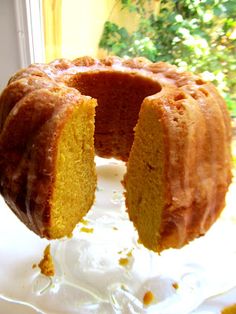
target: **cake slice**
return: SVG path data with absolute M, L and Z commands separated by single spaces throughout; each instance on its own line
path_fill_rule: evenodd
M 35 232 L 41 236 L 51 239 L 70 236 L 75 226 L 87 212 L 93 204 L 96 185 L 96 178 L 94 158 L 94 124 L 96 100 L 87 96 L 83 96 L 77 91 L 69 88 L 40 89 L 24 97 L 14 108 L 9 115 L 3 129 L 0 146 L 1 164 L 1 191 L 7 203 L 24 223 Z

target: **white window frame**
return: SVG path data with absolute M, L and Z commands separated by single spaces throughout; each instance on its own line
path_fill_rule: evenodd
M 20 63 L 22 68 L 27 66 L 32 63 L 40 63 L 45 62 L 45 53 L 44 36 L 43 27 L 42 4 L 42 0 L 14 0 L 14 6 L 16 22 L 17 32 L 17 38 L 19 50 Z

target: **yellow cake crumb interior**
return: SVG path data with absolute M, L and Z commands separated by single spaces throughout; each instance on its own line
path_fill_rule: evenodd
M 221 314 L 236 314 L 236 304 L 233 304 L 233 305 L 225 307 L 222 311 Z
M 94 157 L 94 119 L 96 100 L 88 98 L 81 100 L 79 104 L 75 106 L 69 120 L 65 124 L 58 141 L 58 147 L 56 165 L 55 182 L 51 207 L 51 215 L 50 219 L 51 225 L 48 231 L 50 238 L 59 238 L 65 235 L 69 236 L 72 232 L 75 226 L 83 217 L 88 211 L 93 204 L 96 185 L 96 179 Z
M 127 173 L 124 181 L 126 189 L 126 202 L 130 219 L 132 220 L 139 233 L 140 241 L 148 248 L 156 251 L 159 235 L 157 232 L 160 228 L 160 223 L 163 205 L 164 204 L 163 195 L 164 188 L 163 185 L 163 132 L 162 127 L 157 117 L 156 107 L 150 103 L 146 99 L 142 105 L 138 123 L 135 130 L 135 139 L 131 151 L 127 167 Z
M 49 277 L 55 275 L 55 272 L 54 265 L 50 250 L 50 245 L 51 244 L 47 245 L 44 251 L 44 255 L 42 259 L 38 265 L 38 266 L 40 269 L 42 274 Z

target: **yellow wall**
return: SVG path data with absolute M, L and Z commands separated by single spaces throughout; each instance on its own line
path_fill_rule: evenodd
M 61 1 L 63 0 L 44 0 L 43 3 L 43 9 L 44 31 L 45 53 L 46 61 L 48 62 L 58 57 L 61 57 L 61 40 L 62 42 L 61 33 L 62 19 L 61 12 L 62 14 L 61 5 Z
M 69 58 L 74 58 L 80 56 L 87 55 L 97 57 L 99 39 L 100 39 L 103 30 L 104 22 L 108 17 L 115 0 L 62 0 L 62 49 L 61 54 Z
M 96 57 L 100 57 L 104 55 L 103 51 L 99 50 L 98 46 L 100 38 L 102 34 L 105 21 L 110 20 L 120 25 L 125 26 L 130 32 L 134 29 L 138 22 L 137 16 L 121 9 L 119 0 L 43 0 L 44 32 L 45 33 L 46 61 L 48 62 L 56 58 L 62 57 L 72 59 L 81 56 L 87 55 Z

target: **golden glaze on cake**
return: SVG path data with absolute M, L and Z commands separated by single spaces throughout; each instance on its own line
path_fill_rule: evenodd
M 54 155 L 59 145 L 53 136 L 66 127 L 67 119 L 63 120 L 76 104 L 86 101 L 91 108 L 95 107 L 84 95 L 97 99 L 95 126 L 95 153 L 102 157 L 114 157 L 128 162 L 124 183 L 126 190 L 126 203 L 129 215 L 139 233 L 140 239 L 147 248 L 158 251 L 171 247 L 180 247 L 196 237 L 204 234 L 218 217 L 224 206 L 224 200 L 231 178 L 231 162 L 230 145 L 231 133 L 229 116 L 224 102 L 213 85 L 190 73 L 185 72 L 165 63 L 153 63 L 143 58 L 125 60 L 115 57 L 111 57 L 101 60 L 85 57 L 71 61 L 63 59 L 54 61 L 49 64 L 35 64 L 16 73 L 10 80 L 0 99 L 0 124 L 1 128 L 0 147 L 1 192 L 8 204 L 24 223 L 41 236 L 52 238 L 68 235 L 69 230 L 51 231 L 53 216 L 48 196 L 54 188 L 51 178 L 55 170 L 55 160 Z M 94 187 L 86 192 L 90 199 L 79 219 L 87 212 L 93 201 Z M 94 185 L 96 180 L 93 169 L 89 175 Z M 92 150 L 89 154 L 91 160 L 93 154 Z M 45 181 L 44 170 L 48 174 Z M 59 217 L 54 215 L 54 222 Z

